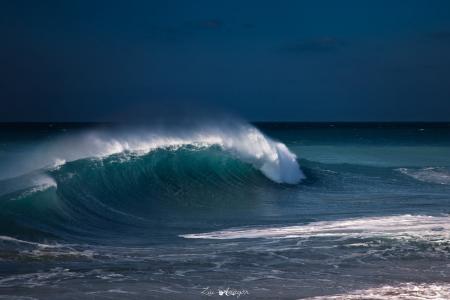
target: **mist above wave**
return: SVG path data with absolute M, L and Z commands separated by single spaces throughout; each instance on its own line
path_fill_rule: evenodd
M 244 162 L 249 163 L 262 172 L 266 177 L 278 183 L 296 184 L 300 182 L 304 177 L 294 154 L 282 143 L 274 141 L 266 136 L 253 126 L 238 122 L 217 125 L 209 124 L 180 129 L 150 128 L 138 128 L 115 130 L 93 130 L 55 139 L 37 146 L 26 151 L 26 155 L 20 159 L 25 160 L 21 165 L 26 166 L 20 170 L 15 170 L 16 174 L 0 174 L 4 178 L 12 177 L 42 168 L 56 168 L 66 162 L 88 158 L 101 158 L 120 153 L 129 152 L 139 155 L 144 155 L 156 149 L 176 149 L 188 145 L 198 148 L 217 146 Z

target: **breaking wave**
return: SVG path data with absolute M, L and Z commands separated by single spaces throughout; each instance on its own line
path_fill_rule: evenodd
M 55 140 L 29 155 L 31 160 L 45 166 L 24 175 L 0 181 L 0 223 L 3 235 L 19 237 L 77 237 L 120 235 L 118 228 L 153 228 L 163 214 L 183 214 L 187 208 L 195 214 L 197 208 L 217 207 L 223 203 L 233 202 L 239 205 L 260 187 L 276 189 L 283 188 L 283 184 L 298 184 L 304 177 L 294 154 L 283 144 L 272 140 L 250 125 L 239 124 L 227 127 L 210 127 L 179 131 L 145 130 L 106 132 L 89 132 L 63 139 Z
M 218 147 L 242 161 L 252 165 L 270 179 L 278 183 L 296 184 L 305 178 L 297 162 L 296 157 L 284 144 L 270 139 L 253 126 L 239 123 L 227 124 L 229 125 L 216 126 L 210 125 L 181 130 L 147 129 L 120 130 L 112 131 L 93 131 L 75 136 L 64 138 L 42 145 L 28 153 L 26 157 L 22 159 L 21 164 L 28 166 L 28 170 L 19 170 L 23 173 L 29 172 L 41 168 L 55 169 L 68 162 L 88 158 L 102 158 L 121 153 L 126 153 L 141 156 L 159 149 L 176 150 L 181 147 L 188 146 L 199 150 L 214 146 Z M 13 177 L 20 174 L 12 174 L 8 177 Z

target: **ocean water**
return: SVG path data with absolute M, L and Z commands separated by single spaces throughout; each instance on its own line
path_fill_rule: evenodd
M 234 122 L 206 123 L 187 128 L 141 127 L 137 128 L 94 124 L 5 124 L 0 127 L 0 299 L 328 299 L 450 299 L 450 126 L 446 124 L 249 124 Z

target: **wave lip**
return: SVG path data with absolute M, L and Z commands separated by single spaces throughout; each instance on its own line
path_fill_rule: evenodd
M 326 221 L 314 222 L 306 225 L 275 227 L 266 227 L 238 228 L 205 233 L 189 234 L 180 235 L 180 237 L 191 239 L 216 239 L 220 240 L 237 239 L 262 238 L 297 238 L 320 237 L 372 238 L 375 237 L 386 237 L 396 239 L 423 239 L 431 241 L 435 241 L 450 240 L 450 216 L 401 215 L 397 216 L 358 218 L 333 221 Z
M 96 136 L 91 137 L 95 146 L 98 151 L 94 156 L 107 156 L 124 152 L 132 152 L 140 155 L 144 155 L 156 149 L 177 149 L 181 147 L 189 145 L 199 148 L 214 146 L 218 146 L 237 157 L 238 159 L 251 164 L 262 172 L 268 178 L 278 183 L 296 184 L 305 178 L 297 162 L 295 154 L 291 153 L 287 147 L 282 143 L 273 141 L 255 128 L 247 125 L 242 125 L 234 128 L 208 127 L 198 130 L 183 132 L 159 132 L 134 136 L 117 137 L 107 138 Z

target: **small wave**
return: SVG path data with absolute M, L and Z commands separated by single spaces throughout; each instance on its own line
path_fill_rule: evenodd
M 332 295 L 307 298 L 309 300 L 350 300 L 354 299 L 363 300 L 375 300 L 373 299 L 381 300 L 385 299 L 394 300 L 411 300 L 434 299 L 439 300 L 446 299 L 450 299 L 450 284 L 446 283 L 403 283 L 398 285 L 386 285 L 379 287 L 371 288 L 363 290 L 357 290 L 343 294 Z
M 268 227 L 238 228 L 206 233 L 190 234 L 181 235 L 181 237 L 191 239 L 219 239 L 223 240 L 232 239 L 255 238 L 297 238 L 320 237 L 372 238 L 373 237 L 382 237 L 400 239 L 425 239 L 428 241 L 450 240 L 450 216 L 398 215 L 400 216 L 376 217 L 360 218 L 332 221 L 323 221 L 310 223 L 305 225 L 278 227 Z
M 450 170 L 443 168 L 427 167 L 429 168 L 414 169 L 404 168 L 400 168 L 396 170 L 401 173 L 408 176 L 420 181 L 430 183 L 445 185 L 450 185 Z

